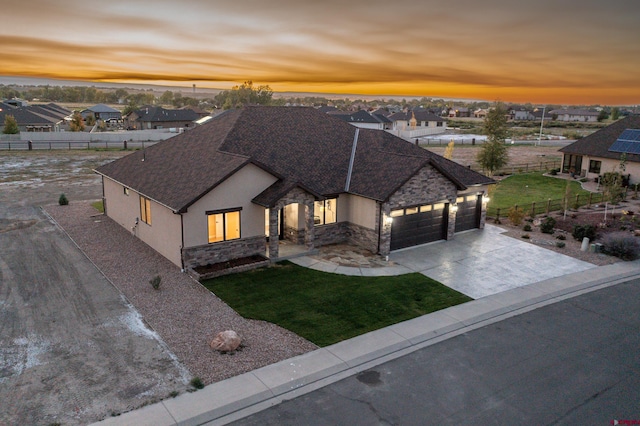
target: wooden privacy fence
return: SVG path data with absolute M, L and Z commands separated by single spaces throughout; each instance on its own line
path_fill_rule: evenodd
M 602 203 L 607 201 L 602 193 L 589 193 L 575 196 L 567 200 L 566 197 L 559 199 L 535 202 L 527 204 L 517 205 L 507 208 L 497 208 L 487 207 L 487 216 L 497 219 L 507 216 L 510 208 L 521 208 L 524 213 L 532 217 L 541 214 L 548 214 L 555 211 L 561 211 L 565 209 L 576 209 L 583 206 L 590 207 L 594 204 Z M 626 199 L 626 191 L 624 196 Z
M 510 164 L 498 170 L 494 171 L 493 175 L 496 176 L 523 173 L 547 171 L 560 168 L 561 162 L 560 160 L 550 160 L 548 161 L 543 161 L 532 163 Z M 483 173 L 487 172 L 479 166 L 474 167 L 472 165 L 472 169 Z

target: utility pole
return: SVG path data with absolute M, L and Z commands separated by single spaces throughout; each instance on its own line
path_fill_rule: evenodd
M 541 120 L 540 133 L 539 132 L 538 144 L 540 147 L 541 143 L 541 138 L 542 136 L 544 119 L 546 106 L 544 106 Z

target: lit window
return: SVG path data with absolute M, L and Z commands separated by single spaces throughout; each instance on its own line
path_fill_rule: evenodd
M 410 207 L 405 209 L 405 213 L 406 215 L 410 215 L 413 214 L 418 213 L 419 208 L 417 207 Z
M 433 210 L 439 210 L 444 209 L 445 205 L 445 203 L 438 203 L 433 205 Z
M 399 209 L 397 210 L 392 210 L 390 213 L 390 217 L 397 217 L 402 216 L 404 215 L 404 211 L 403 209 Z
M 432 210 L 432 206 L 430 205 L 424 205 L 420 207 L 420 212 L 428 212 Z
M 141 221 L 148 224 L 149 225 L 151 225 L 151 207 L 150 201 L 147 197 L 140 196 L 140 215 Z
M 208 242 L 211 243 L 239 239 L 241 234 L 240 231 L 240 210 L 233 210 L 235 211 L 207 212 L 208 228 Z
M 329 224 L 337 222 L 337 199 L 333 198 L 322 201 L 316 201 L 314 204 L 314 224 L 317 225 Z

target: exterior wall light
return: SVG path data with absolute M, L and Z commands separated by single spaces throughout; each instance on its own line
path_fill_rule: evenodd
M 490 197 L 486 195 L 485 194 L 482 198 L 482 202 L 484 203 L 488 203 L 490 201 Z
M 451 212 L 455 212 L 454 213 L 458 211 L 458 207 L 457 203 L 452 203 L 454 204 L 451 204 L 450 208 Z
M 385 222 L 385 224 L 390 225 L 393 223 L 393 217 L 387 216 L 386 216 L 384 220 Z

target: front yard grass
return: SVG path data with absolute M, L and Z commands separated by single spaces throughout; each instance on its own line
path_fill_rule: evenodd
M 571 181 L 545 176 L 541 173 L 526 173 L 509 176 L 498 183 L 495 190 L 492 194 L 488 207 L 492 209 L 502 209 L 506 213 L 507 210 L 515 205 L 523 206 L 546 201 L 550 199 L 554 200 L 563 199 L 565 195 L 567 182 L 571 185 L 571 193 L 574 199 L 576 195 L 588 196 L 589 192 L 582 189 L 579 181 Z
M 204 286 L 221 298 L 240 314 L 246 318 L 268 321 L 287 329 L 322 347 L 371 331 L 432 312 L 472 300 L 472 299 L 429 278 L 417 273 L 386 277 L 359 277 L 320 272 L 285 261 L 267 268 L 215 278 L 203 282 Z

